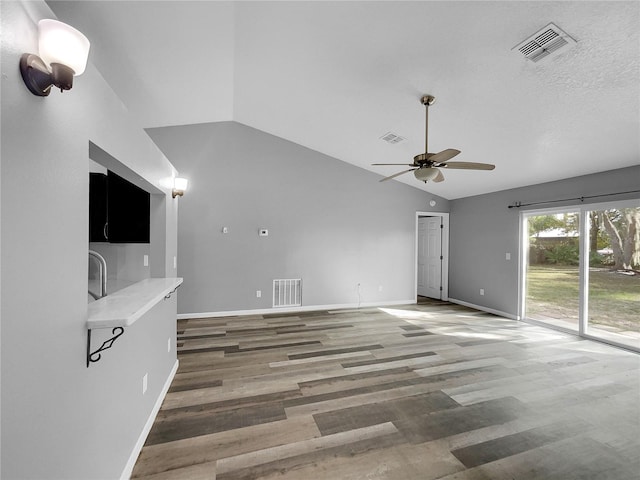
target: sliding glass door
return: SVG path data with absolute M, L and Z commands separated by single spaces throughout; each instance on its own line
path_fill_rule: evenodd
M 579 241 L 580 237 L 579 220 L 580 216 L 578 211 L 556 211 L 552 213 L 527 216 L 528 247 L 528 258 L 525 284 L 526 288 L 525 317 L 551 324 L 577 332 L 579 328 L 579 289 L 580 285 L 579 270 Z
M 522 213 L 523 251 L 522 274 L 521 313 L 524 318 L 592 338 L 640 350 L 640 200 L 630 202 L 605 204 L 560 210 L 546 210 Z
M 588 295 L 588 319 L 585 332 L 589 335 L 629 346 L 640 346 L 640 207 L 591 210 L 585 212 L 589 220 L 589 245 L 588 260 L 589 264 L 587 289 Z

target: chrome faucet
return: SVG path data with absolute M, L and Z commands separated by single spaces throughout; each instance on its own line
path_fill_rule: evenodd
M 89 257 L 93 257 L 98 261 L 99 271 L 100 288 L 99 295 L 89 290 L 88 293 L 96 300 L 103 297 L 107 295 L 107 266 L 106 261 L 102 255 L 92 250 L 88 250 Z

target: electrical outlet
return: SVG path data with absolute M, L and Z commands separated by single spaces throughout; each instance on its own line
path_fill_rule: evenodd
M 256 292 L 256 296 L 257 298 L 261 298 L 261 290 L 257 290 Z
M 511 253 L 507 252 L 505 256 L 506 260 L 511 260 Z
M 383 286 L 381 285 L 379 285 L 378 290 L 380 292 L 384 291 L 383 290 Z
M 147 267 L 148 265 L 149 267 L 149 256 L 145 254 L 143 257 L 143 266 Z
M 480 295 L 483 296 L 484 296 L 485 292 L 485 291 L 484 289 L 480 289 Z
M 145 394 L 147 390 L 148 382 L 148 373 L 145 373 L 145 374 L 142 379 L 142 393 Z
M 167 345 L 168 353 L 172 352 L 171 351 L 171 338 L 168 338 Z

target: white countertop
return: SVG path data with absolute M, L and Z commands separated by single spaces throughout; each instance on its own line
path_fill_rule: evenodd
M 183 283 L 183 278 L 151 278 L 143 280 L 123 289 L 88 304 L 88 316 L 87 325 L 88 329 L 119 327 L 126 327 L 132 324 L 159 302 L 163 300 L 166 295 L 178 288 Z

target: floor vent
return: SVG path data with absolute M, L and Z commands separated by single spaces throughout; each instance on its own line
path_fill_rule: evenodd
M 273 307 L 284 307 L 301 306 L 301 279 L 273 279 Z
M 551 23 L 546 26 L 522 42 L 512 49 L 529 60 L 535 63 L 554 54 L 565 47 L 573 47 L 577 42 L 555 24 Z M 570 48 L 565 48 L 563 52 L 568 50 Z
M 391 132 L 389 132 L 380 137 L 380 138 L 385 141 L 391 144 L 396 144 L 401 142 L 405 139 Z

